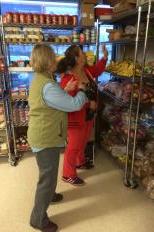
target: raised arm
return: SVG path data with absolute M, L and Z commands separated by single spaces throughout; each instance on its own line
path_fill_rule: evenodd
M 105 69 L 108 57 L 108 52 L 105 46 L 103 44 L 102 48 L 103 54 L 103 58 L 98 61 L 95 65 L 91 66 L 86 66 L 86 70 L 87 68 L 88 70 L 94 78 L 96 78 L 100 75 L 102 74 Z

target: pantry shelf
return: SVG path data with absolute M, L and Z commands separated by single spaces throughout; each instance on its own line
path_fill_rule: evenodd
M 13 43 L 14 42 L 7 43 L 8 47 L 10 45 L 15 45 L 28 46 L 26 45 L 32 46 L 38 44 L 53 45 L 60 45 L 58 46 L 63 45 L 69 45 L 67 46 L 74 45 L 80 45 L 78 44 L 85 46 L 93 45 L 94 46 L 97 44 L 95 43 L 88 42 L 84 43 L 78 43 L 80 42 L 76 43 L 72 42 L 66 43 L 67 42 L 62 43 L 58 42 L 53 42 L 43 41 L 41 42 L 35 42 L 23 43 L 19 42 Z
M 50 29 L 54 29 L 65 30 L 63 29 L 69 30 L 67 29 L 73 30 L 75 26 L 76 27 L 78 26 L 68 25 L 55 25 L 39 24 L 18 24 L 10 23 L 8 24 L 3 24 L 4 26 L 4 28 L 11 27 L 19 27 L 23 28 L 26 27 L 33 28 L 31 27 L 37 28 L 41 28 L 48 29 L 52 28 Z
M 132 76 L 126 76 L 118 75 L 117 73 L 111 72 L 106 70 L 105 72 L 111 75 L 111 79 L 112 77 L 116 78 L 126 80 L 126 79 L 132 81 Z M 150 81 L 150 79 L 153 83 L 154 81 L 154 74 L 150 74 L 144 73 L 143 76 L 143 81 L 147 81 L 146 80 Z M 135 76 L 135 81 L 139 81 L 140 80 L 140 76 Z
M 12 100 L 14 101 L 19 100 L 28 100 L 28 96 L 12 96 Z
M 0 152 L 0 157 L 4 157 L 2 156 L 6 157 L 7 154 L 8 156 L 8 151 L 4 152 Z
M 33 69 L 30 67 L 9 67 L 9 72 L 33 72 Z
M 99 43 L 102 44 L 121 44 L 119 45 L 125 44 L 123 45 L 128 44 L 135 44 L 136 40 L 134 39 L 121 39 L 121 40 L 107 41 Z M 154 41 L 154 37 L 152 37 L 148 39 L 149 41 L 150 43 L 150 41 L 153 42 Z M 144 43 L 144 39 L 139 39 L 139 43 Z
M 23 123 L 19 124 L 14 124 L 15 129 L 16 128 L 23 127 L 28 127 L 28 124 L 26 123 Z
M 110 92 L 108 91 L 102 90 L 101 93 L 105 95 L 111 99 L 115 101 L 114 104 L 116 102 L 118 105 L 123 107 L 128 108 L 129 106 L 129 104 L 125 102 L 124 102 L 119 98 L 118 98 Z

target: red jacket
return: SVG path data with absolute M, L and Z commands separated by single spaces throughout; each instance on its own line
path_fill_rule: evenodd
M 82 107 L 83 108 L 79 111 L 68 113 L 68 126 L 71 127 L 81 126 L 85 123 L 86 113 L 86 109 L 87 109 L 89 104 L 87 103 Z M 91 77 L 96 78 L 105 70 L 106 62 L 108 62 L 104 59 L 100 59 L 94 66 L 85 66 L 85 72 L 90 79 Z M 67 73 L 69 74 L 64 74 L 62 77 L 60 85 L 64 89 L 68 82 L 73 78 L 73 80 L 77 80 L 75 76 L 76 75 L 71 74 Z M 67 93 L 71 95 L 71 96 L 75 96 L 79 90 L 78 87 L 74 90 Z M 90 75 L 91 73 L 91 76 Z

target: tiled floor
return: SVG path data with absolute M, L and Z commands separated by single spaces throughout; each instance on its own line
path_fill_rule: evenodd
M 96 159 L 96 166 L 93 170 L 81 171 L 80 176 L 84 178 L 87 183 L 85 187 L 74 187 L 61 181 L 59 174 L 58 191 L 64 193 L 64 201 L 61 203 L 56 205 L 50 206 L 48 212 L 54 222 L 56 222 L 59 226 L 59 231 L 66 232 L 150 232 L 154 231 L 154 202 L 148 199 L 145 194 L 140 189 L 134 190 L 130 190 L 123 186 L 122 181 L 122 172 L 117 167 L 102 151 L 98 153 Z M 29 225 L 29 216 L 33 205 L 33 201 L 37 178 L 38 174 L 34 156 L 30 154 L 27 154 L 17 167 L 12 167 L 4 160 L 0 158 L 0 178 L 1 182 L 0 195 L 0 232 L 31 232 L 35 231 Z M 61 171 L 63 155 L 61 155 L 60 173 Z

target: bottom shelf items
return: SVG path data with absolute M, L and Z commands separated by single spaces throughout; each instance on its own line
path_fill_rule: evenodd
M 30 148 L 27 140 L 27 136 L 25 135 L 20 135 L 16 140 L 17 151 L 21 152 L 25 152 L 30 151 Z
M 101 115 L 102 121 L 101 145 L 117 162 L 119 166 L 123 169 L 125 168 L 126 158 L 126 153 L 129 119 L 129 110 L 121 106 L 117 106 L 106 102 L 103 110 Z M 154 141 L 154 127 L 150 123 L 150 127 L 144 123 L 150 121 L 148 120 L 152 120 L 153 114 L 149 113 L 142 113 L 140 119 L 138 123 L 137 135 L 135 156 L 134 171 L 134 175 L 143 186 L 149 198 L 154 200 Z M 130 133 L 130 142 L 128 162 L 129 167 L 131 167 L 132 161 L 132 156 L 133 144 L 135 132 L 134 128 L 135 124 L 135 115 L 136 114 L 132 113 L 132 119 Z

